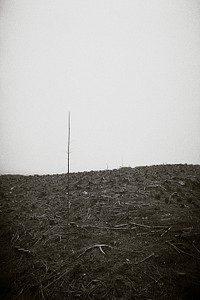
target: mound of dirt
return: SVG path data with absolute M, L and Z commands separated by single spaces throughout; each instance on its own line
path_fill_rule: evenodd
M 134 299 L 138 300 L 147 299 L 200 299 L 200 165 L 179 165 L 161 165 L 148 167 L 122 168 L 115 170 L 96 171 L 75 173 L 70 173 L 69 192 L 67 174 L 38 176 L 6 175 L 0 176 L 0 270 L 0 299 L 47 299 L 51 300 L 68 299 L 94 300 L 107 299 Z

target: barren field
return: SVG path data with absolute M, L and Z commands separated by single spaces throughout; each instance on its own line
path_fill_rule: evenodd
M 0 299 L 41 299 L 45 300 L 74 299 L 84 300 L 107 299 L 131 299 L 136 300 L 149 299 L 200 299 L 200 165 L 159 165 L 148 167 L 124 168 L 113 170 L 70 173 L 70 210 L 68 210 L 67 179 L 67 174 L 38 176 L 6 175 L 0 176 L 0 280 Z

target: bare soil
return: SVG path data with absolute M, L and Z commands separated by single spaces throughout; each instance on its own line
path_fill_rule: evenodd
M 38 176 L 6 175 L 0 176 L 0 299 L 47 299 L 51 300 L 68 299 L 94 300 L 99 299 L 134 299 L 138 300 L 147 299 L 200 299 L 200 165 L 159 165 L 148 167 L 124 168 L 113 170 L 70 173 L 70 193 L 69 198 L 71 205 L 68 211 L 67 174 Z

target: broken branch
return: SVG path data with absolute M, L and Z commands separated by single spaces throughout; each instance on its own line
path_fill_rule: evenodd
M 105 254 L 103 250 L 102 251 L 102 247 L 104 247 L 113 248 L 111 246 L 104 244 L 95 244 L 97 245 L 93 245 L 85 249 L 78 257 L 78 258 L 85 254 L 86 252 L 94 248 L 99 248 L 101 252 Z
M 186 252 L 183 250 L 182 250 L 176 246 L 172 243 L 170 242 L 172 241 L 167 241 L 164 243 L 166 243 L 173 247 L 178 253 L 182 253 L 189 256 L 194 258 L 198 259 L 200 258 L 195 257 L 191 254 L 187 252 Z
M 136 265 L 137 265 L 141 263 L 154 256 L 155 255 L 153 252 L 152 254 L 148 256 L 142 260 L 135 263 L 133 264 Z
M 161 228 L 159 229 L 164 228 L 169 228 L 166 226 L 153 226 L 141 224 L 136 223 L 132 222 L 128 222 L 131 224 L 139 227 L 152 228 L 156 229 L 157 228 Z

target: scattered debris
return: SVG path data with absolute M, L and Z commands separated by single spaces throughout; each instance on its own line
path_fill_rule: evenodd
M 122 299 L 200 299 L 200 289 L 198 285 L 200 276 L 200 166 L 186 165 L 161 165 L 148 167 L 124 168 L 112 170 L 70 173 L 70 215 L 67 206 L 67 174 L 36 176 L 6 175 L 0 176 L 0 208 L 1 212 L 0 229 L 0 243 L 1 269 L 0 280 L 3 284 L 0 293 L 0 299 L 40 299 L 44 300 L 63 299 Z

